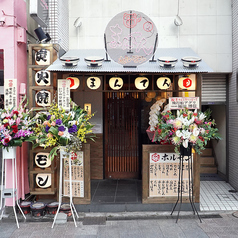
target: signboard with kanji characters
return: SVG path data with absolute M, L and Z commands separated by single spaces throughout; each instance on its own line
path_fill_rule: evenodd
M 69 167 L 69 161 L 71 162 L 71 166 L 72 192 L 72 196 L 75 197 L 84 197 L 84 174 L 83 151 L 79 151 L 76 153 L 71 153 L 71 156 L 70 161 L 68 157 L 67 159 L 67 154 L 64 154 L 64 180 L 63 186 L 64 188 L 64 196 L 70 196 L 70 186 Z
M 71 110 L 70 109 L 70 81 L 66 79 L 58 79 L 58 107 L 61 108 L 65 109 L 67 111 Z
M 159 197 L 174 196 L 178 196 L 179 171 L 180 167 L 179 155 L 175 153 L 150 153 L 149 174 L 149 197 Z M 184 168 L 183 173 L 183 194 L 188 196 L 189 182 L 188 175 L 188 171 L 189 171 L 187 158 L 185 155 L 183 163 Z
M 17 108 L 17 79 L 4 79 L 4 105 L 5 109 Z
M 200 108 L 199 97 L 170 97 L 169 100 L 169 109 L 171 110 L 184 109 L 182 108 L 193 109 L 198 109 Z

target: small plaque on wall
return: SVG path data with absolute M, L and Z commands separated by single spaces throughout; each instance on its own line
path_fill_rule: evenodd
M 70 109 L 70 80 L 64 79 L 58 79 L 58 84 L 57 88 L 58 92 L 58 106 L 59 108 L 63 108 L 64 110 L 69 111 Z
M 4 105 L 5 109 L 17 108 L 17 79 L 4 79 Z
M 48 106 L 50 106 L 51 102 L 51 93 L 49 91 L 45 90 L 40 90 L 42 91 L 37 92 L 35 96 L 35 101 L 37 104 L 38 105 L 43 107 Z
M 50 63 L 50 51 L 47 50 L 43 48 L 39 50 L 35 53 L 35 61 L 37 65 L 49 65 Z

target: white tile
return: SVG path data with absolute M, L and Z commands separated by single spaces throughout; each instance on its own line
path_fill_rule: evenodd
M 159 37 L 159 40 L 158 47 L 165 48 L 170 48 L 177 47 L 178 43 L 178 40 L 176 36 L 161 36 L 163 37 Z
M 232 13 L 232 6 L 230 5 L 232 5 L 231 1 L 233 0 L 217 0 L 217 15 L 230 15 L 231 17 Z
M 83 17 L 87 15 L 86 11 L 84 9 L 85 1 L 71 0 L 71 2 L 69 4 L 69 13 L 70 13 L 69 17 Z
M 192 49 L 193 50 L 195 51 L 193 52 L 197 52 L 197 36 L 189 36 L 189 38 L 186 34 L 186 36 L 181 36 L 180 34 L 179 41 L 179 47 L 188 47 Z
M 181 16 L 188 16 L 186 15 L 192 16 L 196 16 L 197 14 L 197 2 L 201 0 L 182 0 L 184 1 L 180 1 L 180 9 L 179 11 Z
M 216 34 L 216 17 L 214 16 L 203 16 L 205 17 L 198 16 L 198 34 L 205 34 L 209 35 Z
M 232 52 L 232 37 L 229 35 L 217 35 L 217 39 L 216 44 L 217 42 L 217 48 L 216 50 L 218 54 L 231 54 Z M 229 189 L 226 189 L 227 193 Z
M 203 60 L 205 61 L 210 68 L 216 72 L 217 68 L 217 62 L 216 64 L 217 57 L 216 59 L 216 54 L 209 54 L 203 53 L 205 54 L 199 53 L 199 55 L 202 59 Z
M 217 72 L 232 72 L 232 54 L 217 54 Z
M 217 39 L 216 35 L 202 35 L 198 36 L 198 46 L 197 51 L 199 55 L 202 54 L 214 54 L 216 53 Z M 213 186 L 212 191 L 214 188 Z
M 160 6 L 159 10 L 160 16 L 175 16 L 177 13 L 178 0 L 161 0 L 160 2 Z
M 197 4 L 198 4 L 198 15 L 208 15 L 206 16 L 216 15 L 216 0 L 199 0 Z
M 178 28 L 179 27 L 175 26 L 174 21 L 174 17 L 161 17 L 160 19 L 159 26 L 159 30 L 158 28 L 159 34 L 159 35 L 168 36 L 176 36 L 178 33 Z
M 193 35 L 197 34 L 197 16 L 185 16 L 183 17 L 182 18 L 183 23 L 180 27 L 180 34 L 183 35 Z
M 232 32 L 232 17 L 230 16 L 217 16 L 217 34 L 222 35 L 222 34 L 225 35 L 230 35 L 231 38 Z

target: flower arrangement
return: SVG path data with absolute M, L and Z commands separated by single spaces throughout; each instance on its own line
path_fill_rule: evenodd
M 31 111 L 27 110 L 26 108 L 27 104 L 26 103 L 23 107 L 23 101 L 24 103 L 25 99 L 24 97 L 22 101 L 20 104 L 18 109 L 16 110 L 12 108 L 10 109 L 0 109 L 0 147 L 8 150 L 9 147 L 18 146 L 22 146 L 23 141 L 32 141 L 36 138 L 33 135 L 32 125 L 33 123 L 30 116 Z
M 72 109 L 68 113 L 63 109 L 58 107 L 56 103 L 50 105 L 48 112 L 41 112 L 37 113 L 35 117 L 36 123 L 34 130 L 34 132 L 37 137 L 36 143 L 33 148 L 40 146 L 45 148 L 52 147 L 49 156 L 52 160 L 56 154 L 57 156 L 57 151 L 62 148 L 67 152 L 74 152 L 80 151 L 82 147 L 82 143 L 86 143 L 86 139 L 91 138 L 93 141 L 94 134 L 92 133 L 92 129 L 93 125 L 88 120 L 94 115 L 88 115 L 86 111 L 73 103 Z
M 210 108 L 203 113 L 202 111 L 197 112 L 196 109 L 194 112 L 187 109 L 177 110 L 177 116 L 173 115 L 171 111 L 164 111 L 158 115 L 158 123 L 155 127 L 155 133 L 153 141 L 166 141 L 175 145 L 175 152 L 179 154 L 179 149 L 182 144 L 184 148 L 187 148 L 189 143 L 191 143 L 196 153 L 200 154 L 202 149 L 203 151 L 206 145 L 209 140 L 214 139 L 221 139 L 217 128 L 215 128 L 215 120 L 210 120 L 211 112 Z

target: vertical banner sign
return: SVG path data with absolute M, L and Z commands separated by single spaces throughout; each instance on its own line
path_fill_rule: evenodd
M 17 79 L 4 79 L 4 105 L 5 109 L 17 108 Z
M 199 97 L 170 97 L 169 100 L 169 109 L 172 110 L 187 108 L 188 109 L 199 109 L 200 107 L 199 101 Z
M 61 107 L 67 111 L 71 110 L 70 109 L 70 81 L 66 79 L 58 79 L 58 107 L 61 108 Z
M 149 176 L 149 197 L 169 197 L 178 196 L 179 171 L 180 167 L 179 158 L 176 153 L 150 153 Z M 185 196 L 188 196 L 189 188 L 189 183 L 188 174 L 189 170 L 188 165 L 187 156 L 184 156 L 184 160 L 183 163 L 184 167 L 183 176 L 183 187 L 182 191 Z
M 70 187 L 69 168 L 69 162 L 71 162 L 71 169 L 72 187 L 72 196 L 75 197 L 84 197 L 84 172 L 83 155 L 83 151 L 80 151 L 76 153 L 71 153 L 71 157 L 70 160 L 67 156 L 67 153 L 64 154 L 64 193 L 65 196 L 70 196 Z

